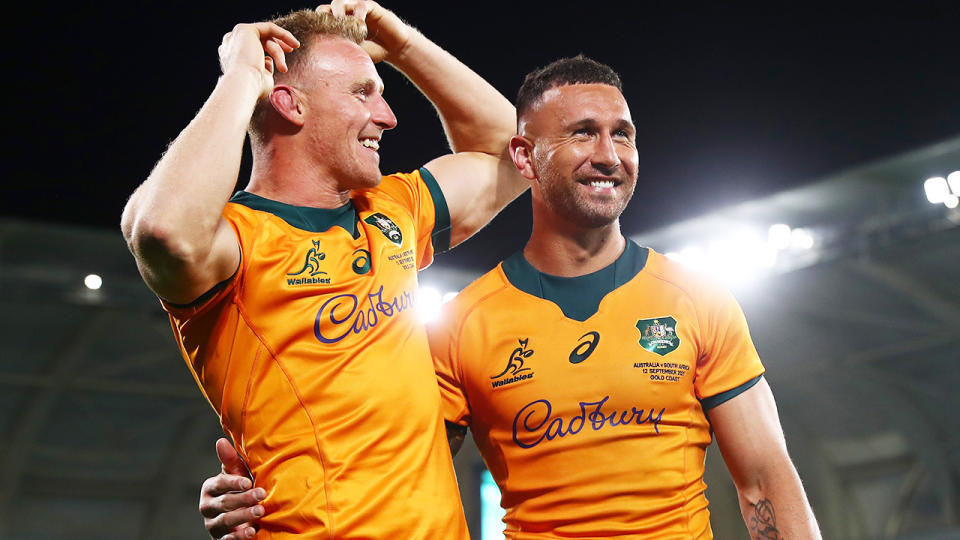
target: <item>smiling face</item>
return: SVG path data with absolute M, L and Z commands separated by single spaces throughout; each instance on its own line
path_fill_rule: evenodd
M 376 186 L 381 178 L 378 153 L 382 132 L 396 126 L 398 121 L 382 96 L 383 84 L 369 56 L 357 45 L 341 38 L 325 38 L 312 45 L 310 52 L 310 65 L 299 78 L 297 90 L 305 108 L 303 130 L 309 138 L 311 154 L 322 177 L 333 179 L 339 190 L 360 189 Z
M 520 135 L 526 142 L 526 158 L 514 156 L 520 171 L 531 180 L 535 212 L 546 211 L 559 221 L 565 221 L 579 227 L 596 228 L 615 222 L 623 211 L 632 196 L 637 180 L 638 156 L 635 141 L 635 131 L 625 99 L 617 88 L 604 84 L 569 84 L 548 89 L 520 120 Z

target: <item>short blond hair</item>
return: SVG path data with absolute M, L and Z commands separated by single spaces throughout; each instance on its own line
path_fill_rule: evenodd
M 274 70 L 274 81 L 279 82 L 295 78 L 299 73 L 303 60 L 315 42 L 326 37 L 339 37 L 360 45 L 366 39 L 367 29 L 364 21 L 356 17 L 337 17 L 330 13 L 305 9 L 292 12 L 269 21 L 291 32 L 300 43 L 300 47 L 285 54 L 288 71 L 284 73 Z M 252 139 L 262 141 L 266 133 L 266 121 L 273 107 L 267 96 L 259 98 L 249 125 L 249 132 Z

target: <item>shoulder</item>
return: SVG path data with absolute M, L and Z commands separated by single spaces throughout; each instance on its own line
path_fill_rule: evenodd
M 474 309 L 478 306 L 484 303 L 496 294 L 505 292 L 509 284 L 502 271 L 502 263 L 467 285 L 450 303 L 452 309 L 459 313 L 463 313 Z
M 473 320 L 481 320 L 486 309 L 490 306 L 498 305 L 504 295 L 509 295 L 511 287 L 503 274 L 501 264 L 478 278 L 468 285 L 444 306 L 443 325 L 450 329 L 462 327 L 467 322 Z
M 381 197 L 397 198 L 406 192 L 423 190 L 432 191 L 437 182 L 429 171 L 422 168 L 409 172 L 397 172 L 381 176 L 380 183 L 373 187 L 354 191 L 353 196 L 374 198 Z
M 673 287 L 686 296 L 695 304 L 710 303 L 724 299 L 731 296 L 727 288 L 717 280 L 653 250 L 649 248 L 649 253 L 646 270 L 651 277 L 660 281 L 664 286 Z

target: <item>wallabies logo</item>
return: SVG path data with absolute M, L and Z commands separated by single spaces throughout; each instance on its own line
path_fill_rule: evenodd
M 527 367 L 523 367 L 523 359 L 533 357 L 533 349 L 528 349 L 526 345 L 530 342 L 530 338 L 516 340 L 521 345 L 514 349 L 507 361 L 507 366 L 499 373 L 489 378 L 494 379 L 498 379 L 509 373 L 508 378 L 504 380 L 494 382 L 494 388 L 517 381 L 529 379 L 534 373 L 525 373 L 532 370 Z
M 303 266 L 299 271 L 286 274 L 289 276 L 295 276 L 303 274 L 307 271 L 309 276 L 315 276 L 319 274 L 328 274 L 325 272 L 320 270 L 320 261 L 325 260 L 325 253 L 319 251 L 320 240 L 312 240 L 313 247 L 306 254 Z

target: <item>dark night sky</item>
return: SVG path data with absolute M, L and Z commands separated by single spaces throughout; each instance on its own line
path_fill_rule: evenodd
M 780 190 L 865 162 L 960 135 L 960 10 L 955 2 L 899 4 L 896 10 L 772 6 L 750 11 L 690 3 L 434 2 L 383 2 L 476 70 L 512 99 L 524 73 L 560 56 L 585 53 L 619 70 L 639 133 L 640 181 L 635 198 L 623 219 L 625 233 L 635 232 L 708 211 L 715 207 Z M 125 197 L 145 178 L 167 143 L 186 125 L 212 88 L 219 73 L 216 50 L 223 34 L 235 24 L 306 6 L 295 2 L 245 2 L 208 5 L 181 2 L 103 3 L 47 19 L 29 47 L 29 60 L 19 71 L 18 101 L 6 101 L 17 129 L 8 129 L 2 216 L 116 228 Z M 382 67 L 388 98 L 401 123 L 384 137 L 381 150 L 383 171 L 410 170 L 445 151 L 445 141 L 429 103 L 389 67 Z M 529 229 L 529 201 L 525 196 L 460 251 L 466 261 L 489 266 L 521 245 Z

